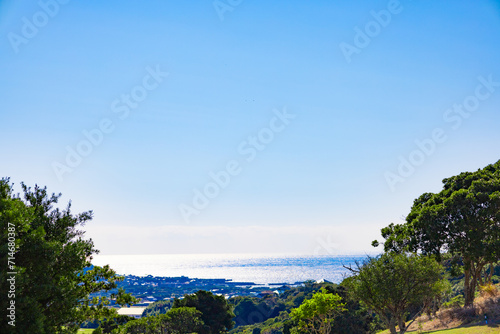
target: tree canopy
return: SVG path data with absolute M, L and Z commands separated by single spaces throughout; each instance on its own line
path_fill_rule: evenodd
M 110 302 L 105 298 L 90 298 L 90 294 L 104 290 L 107 291 L 116 288 L 116 282 L 121 279 L 108 267 L 91 267 L 92 254 L 98 253 L 91 239 L 87 240 L 83 238 L 84 232 L 77 228 L 92 219 L 92 211 L 72 215 L 70 202 L 64 211 L 54 207 L 61 195 L 48 195 L 46 188 L 35 186 L 34 190 L 22 184 L 24 198 L 13 194 L 13 187 L 7 177 L 0 180 L 0 261 L 10 269 L 0 271 L 0 292 L 3 297 L 9 294 L 9 298 L 2 297 L 0 303 L 2 309 L 6 310 L 10 305 L 14 305 L 15 309 L 11 324 L 1 321 L 0 333 L 37 333 L 42 334 L 59 332 L 75 333 L 82 321 L 117 314 L 105 305 Z M 134 298 L 119 290 L 117 302 L 123 304 L 134 302 Z
M 313 295 L 311 299 L 304 300 L 304 301 L 299 307 L 292 310 L 290 316 L 294 321 L 298 323 L 298 329 L 311 333 L 326 334 L 331 332 L 332 324 L 336 315 L 346 310 L 344 307 L 346 305 L 340 301 L 343 299 L 338 295 L 330 293 L 323 287 L 321 290 Z
M 346 279 L 344 283 L 355 297 L 360 299 L 367 307 L 377 313 L 393 334 L 397 333 L 395 325 L 399 326 L 400 333 L 404 333 L 406 329 L 405 323 L 410 308 L 417 307 L 422 311 L 436 298 L 448 289 L 448 282 L 443 277 L 443 267 L 432 259 L 428 257 L 416 255 L 398 254 L 393 252 L 384 254 L 376 258 L 370 258 L 356 269 L 350 269 L 357 274 Z
M 201 318 L 201 312 L 192 307 L 180 307 L 178 308 L 172 309 L 164 314 L 146 317 L 128 322 L 115 331 L 121 334 L 177 334 L 200 333 L 203 328 L 203 322 Z
M 183 299 L 178 299 L 174 300 L 174 304 L 172 310 L 179 307 L 192 307 L 201 312 L 201 318 L 204 324 L 203 328 L 198 332 L 201 334 L 216 334 L 228 331 L 235 325 L 232 319 L 234 316 L 231 305 L 227 303 L 224 297 L 215 295 L 208 291 L 200 290 L 193 294 L 185 295 Z
M 474 172 L 466 172 L 443 180 L 443 190 L 437 194 L 425 193 L 415 200 L 410 213 L 406 219 L 406 223 L 397 225 L 391 224 L 382 230 L 382 236 L 386 239 L 384 246 L 386 251 L 419 251 L 425 254 L 434 254 L 439 261 L 442 253 L 448 253 L 461 259 L 465 276 L 464 294 L 466 307 L 472 305 L 474 299 L 474 295 L 482 270 L 486 264 L 500 261 L 500 161 Z

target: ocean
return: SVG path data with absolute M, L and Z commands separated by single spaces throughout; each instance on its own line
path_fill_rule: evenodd
M 95 255 L 92 264 L 100 266 L 107 264 L 120 275 L 128 275 L 145 276 L 149 275 L 171 277 L 186 276 L 190 278 L 219 278 L 229 279 L 236 282 L 252 282 L 257 284 L 286 283 L 291 284 L 308 280 L 319 280 L 323 279 L 338 284 L 348 272 L 342 265 L 348 266 L 366 258 L 366 256 L 329 256 L 258 254 L 203 254 L 159 255 Z

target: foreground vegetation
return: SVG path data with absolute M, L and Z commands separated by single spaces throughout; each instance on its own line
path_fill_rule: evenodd
M 75 333 L 83 321 L 90 319 L 108 317 L 115 314 L 115 310 L 105 307 L 109 302 L 106 297 L 90 298 L 91 294 L 100 291 L 108 291 L 116 288 L 116 282 L 121 279 L 107 266 L 89 268 L 93 254 L 97 253 L 92 240 L 83 239 L 84 232 L 78 229 L 93 218 L 91 211 L 75 215 L 71 213 L 71 203 L 63 211 L 56 207 L 60 195 L 49 195 L 46 189 L 35 186 L 33 190 L 22 183 L 23 197 L 13 194 L 13 188 L 8 179 L 0 179 L 0 263 L 10 269 L 1 268 L 0 275 L 1 310 L 9 310 L 9 318 L 4 317 L 0 325 L 0 333 L 35 333 L 39 334 L 66 333 Z M 113 297 L 121 305 L 134 303 L 136 299 L 120 290 Z
M 93 253 L 98 253 L 91 240 L 83 239 L 84 232 L 77 228 L 92 219 L 92 211 L 73 215 L 69 205 L 62 211 L 55 207 L 60 195 L 48 195 L 46 189 L 36 186 L 33 190 L 23 184 L 24 198 L 14 195 L 9 179 L 0 179 L 0 261 L 11 264 L 10 272 L 0 271 L 0 291 L 2 308 L 14 310 L 0 326 L 0 333 L 76 333 L 83 321 L 96 321 L 101 324 L 93 333 L 139 334 L 186 333 L 214 334 L 227 332 L 260 334 L 317 333 L 374 333 L 386 327 L 393 334 L 416 330 L 415 325 L 429 324 L 434 319 L 454 319 L 458 325 L 479 323 L 481 316 L 487 316 L 491 324 L 500 321 L 498 290 L 494 284 L 498 282 L 500 254 L 500 161 L 474 173 L 467 172 L 444 180 L 443 190 L 436 194 L 426 193 L 417 198 L 404 224 L 391 224 L 382 230 L 385 253 L 375 258 L 368 258 L 351 270 L 353 275 L 338 285 L 307 282 L 304 286 L 287 291 L 279 296 L 271 295 L 264 298 L 239 297 L 228 300 L 201 290 L 170 303 L 157 304 L 140 320 L 117 316 L 106 297 L 90 297 L 93 293 L 115 289 L 120 278 L 109 266 L 89 268 Z M 112 297 L 120 305 L 134 304 L 135 298 L 119 289 Z M 481 334 L 497 328 L 483 326 Z M 474 327 L 467 327 L 467 333 L 473 333 Z
M 465 308 L 458 306 L 443 307 L 438 311 L 432 314 L 419 316 L 416 321 L 412 326 L 408 326 L 408 332 L 419 333 L 425 333 L 446 332 L 455 329 L 468 333 L 473 332 L 475 328 L 479 333 L 488 332 L 500 333 L 500 324 L 498 320 L 500 317 L 500 292 L 498 288 L 493 289 L 483 290 L 480 295 L 476 299 L 473 307 L 469 308 Z M 389 331 L 384 331 L 380 333 L 389 333 Z

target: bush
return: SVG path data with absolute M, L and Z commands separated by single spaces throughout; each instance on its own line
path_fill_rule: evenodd
M 463 306 L 465 302 L 464 296 L 462 295 L 458 295 L 454 297 L 450 300 L 451 301 L 446 302 L 441 305 L 441 308 L 445 309 L 452 308 L 458 308 Z
M 93 334 L 103 334 L 102 329 L 99 327 L 95 329 L 92 333 Z
M 103 320 L 98 328 L 102 331 L 98 333 L 108 334 L 112 333 L 113 330 L 118 328 L 118 327 L 127 323 L 127 322 L 135 320 L 135 318 L 133 317 L 128 316 L 124 315 L 118 315 L 117 317 L 109 319 Z
M 184 307 L 169 310 L 166 314 L 162 314 L 155 316 L 151 316 L 127 322 L 126 324 L 113 331 L 113 333 L 128 334 L 161 334 L 166 333 L 173 334 L 200 333 L 204 324 L 201 318 L 202 313 L 194 308 Z
M 494 285 L 490 283 L 482 286 L 480 286 L 481 295 L 487 297 L 494 297 L 498 295 L 499 293 L 498 288 Z
M 151 304 L 147 306 L 142 315 L 142 317 L 151 316 L 162 314 L 166 313 L 172 308 L 173 302 L 172 300 L 161 300 L 163 301 L 158 301 Z

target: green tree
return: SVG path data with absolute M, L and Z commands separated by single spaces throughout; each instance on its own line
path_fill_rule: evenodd
M 75 333 L 83 321 L 116 315 L 115 311 L 106 307 L 109 302 L 106 298 L 90 298 L 90 294 L 101 291 L 108 291 L 116 288 L 116 282 L 121 279 L 108 266 L 88 268 L 91 264 L 92 256 L 97 252 L 92 241 L 83 239 L 84 232 L 77 228 L 92 219 L 92 212 L 85 212 L 74 216 L 70 210 L 70 204 L 62 211 L 55 207 L 61 194 L 48 196 L 46 188 L 35 186 L 33 190 L 23 184 L 24 198 L 14 195 L 12 186 L 8 178 L 2 178 L 0 183 L 0 262 L 9 269 L 0 271 L 0 307 L 4 310 L 14 304 L 15 312 L 9 320 L 14 326 L 3 320 L 0 325 L 0 333 L 35 333 L 40 334 L 61 332 Z M 118 303 L 133 303 L 134 298 L 120 290 L 116 296 Z
M 500 160 L 496 163 L 474 172 L 466 172 L 443 180 L 444 187 L 442 191 L 436 194 L 426 193 L 416 199 L 405 223 L 396 225 L 392 224 L 382 230 L 382 236 L 386 239 L 384 246 L 386 251 L 409 251 L 414 252 L 419 251 L 425 254 L 434 254 L 439 261 L 443 252 L 461 259 L 465 280 L 464 286 L 465 306 L 469 306 L 473 304 L 475 292 L 484 266 L 500 261 Z M 374 245 L 379 245 L 375 240 Z
M 202 319 L 202 313 L 193 307 L 182 307 L 173 309 L 167 312 L 165 316 L 161 315 L 159 316 L 160 318 L 164 317 L 166 324 L 165 329 L 168 329 L 164 333 L 182 334 L 187 333 L 198 333 L 203 327 L 204 323 Z
M 326 288 L 330 293 L 334 293 L 339 295 L 344 303 L 346 311 L 336 315 L 331 329 L 333 333 L 340 334 L 362 334 L 375 333 L 378 331 L 385 329 L 384 325 L 376 315 L 365 307 L 360 301 L 352 296 L 344 285 L 341 284 L 337 286 L 327 286 Z
M 172 308 L 173 302 L 172 300 L 161 300 L 156 302 L 155 302 L 147 306 L 142 315 L 143 317 L 147 316 L 151 316 L 155 315 L 164 314 L 166 313 Z
M 127 322 L 124 326 L 120 326 L 118 330 L 113 331 L 123 334 L 153 334 L 151 333 L 158 334 L 159 332 L 159 321 L 158 316 L 153 316 L 149 317 L 145 317 Z
M 279 298 L 275 296 L 269 296 L 265 298 L 245 297 L 239 297 L 231 298 L 230 302 L 234 307 L 234 312 L 235 316 L 233 320 L 235 321 L 235 326 L 251 325 L 251 324 L 263 322 L 268 319 L 278 316 L 280 312 L 285 310 L 285 306 L 283 302 L 279 300 Z
M 311 299 L 304 300 L 304 302 L 297 308 L 291 310 L 290 317 L 298 324 L 298 328 L 309 333 L 317 333 L 326 334 L 331 332 L 331 327 L 335 317 L 339 313 L 345 311 L 345 304 L 341 303 L 341 297 L 336 294 L 330 294 L 324 287 L 321 290 L 313 295 Z
M 204 327 L 198 332 L 201 334 L 216 334 L 225 332 L 233 328 L 234 324 L 232 320 L 234 316 L 230 304 L 228 304 L 224 297 L 215 295 L 207 291 L 200 290 L 193 294 L 185 295 L 183 299 L 178 299 L 174 300 L 173 309 L 180 307 L 194 307 L 202 313 L 201 317 L 204 323 Z
M 356 269 L 350 269 L 357 274 L 348 278 L 343 282 L 354 296 L 359 299 L 370 309 L 377 313 L 387 326 L 392 334 L 396 334 L 396 326 L 397 324 L 401 333 L 405 333 L 407 328 L 405 325 L 410 309 L 417 307 L 421 310 L 408 319 L 411 323 L 434 299 L 442 295 L 449 287 L 448 281 L 443 278 L 443 267 L 434 260 L 428 257 L 416 255 L 398 254 L 393 252 L 384 254 L 376 258 L 370 258 Z
M 152 316 L 130 321 L 116 331 L 121 334 L 178 334 L 199 333 L 203 328 L 203 322 L 201 318 L 201 312 L 192 307 L 182 307 L 173 309 L 164 314 Z
M 135 320 L 135 318 L 130 316 L 124 315 L 117 315 L 119 316 L 113 318 L 107 319 L 101 322 L 99 326 L 99 333 L 108 334 L 110 334 L 113 330 L 118 328 L 118 327 L 127 323 L 127 322 Z

